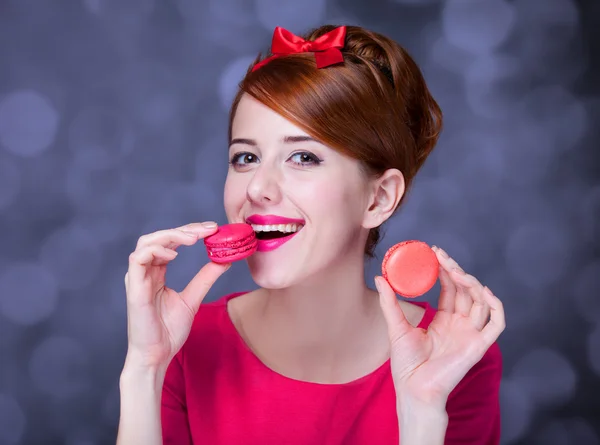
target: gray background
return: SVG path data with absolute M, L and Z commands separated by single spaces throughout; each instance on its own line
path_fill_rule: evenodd
M 415 238 L 441 246 L 504 300 L 509 326 L 499 341 L 506 360 L 502 388 L 503 444 L 599 444 L 600 348 L 600 185 L 597 147 L 600 110 L 599 57 L 600 2 L 577 3 L 571 0 L 459 1 L 377 0 L 56 0 L 0 0 L 0 444 L 51 444 L 86 445 L 114 443 L 118 414 L 118 379 L 126 349 L 124 277 L 129 254 L 141 234 L 205 219 L 225 223 L 221 192 L 227 168 L 226 112 L 242 74 L 257 52 L 268 47 L 274 26 L 281 25 L 298 34 L 321 23 L 358 24 L 387 34 L 406 46 L 423 68 L 429 85 L 445 112 L 446 124 L 440 143 L 424 167 L 403 210 L 387 226 L 386 235 L 368 272 L 369 280 L 379 270 L 382 253 L 395 242 Z M 207 260 L 202 243 L 183 250 L 168 272 L 169 284 L 179 290 Z M 230 292 L 254 287 L 244 264 L 238 264 L 211 290 L 210 301 Z M 424 298 L 435 303 L 437 287 Z

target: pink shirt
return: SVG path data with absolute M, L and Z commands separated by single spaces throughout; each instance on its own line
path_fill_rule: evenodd
M 315 444 L 338 445 L 399 445 L 399 434 L 394 391 L 389 360 L 373 372 L 353 382 L 342 384 L 321 384 L 298 381 L 283 376 L 271 370 L 254 355 L 237 331 L 228 314 L 226 306 L 228 300 L 243 293 L 236 293 L 202 305 L 197 315 L 188 340 L 169 365 L 162 392 L 162 424 L 164 445 L 300 445 Z M 445 443 L 452 445 L 498 445 L 500 434 L 499 388 L 502 369 L 501 352 L 495 343 L 451 393 L 447 406 L 449 421 Z M 427 303 L 414 303 L 426 309 L 419 327 L 427 328 L 436 311 Z

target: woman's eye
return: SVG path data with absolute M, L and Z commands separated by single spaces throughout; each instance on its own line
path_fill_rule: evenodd
M 292 155 L 290 158 L 295 164 L 306 166 L 304 165 L 317 165 L 322 162 L 317 156 L 309 152 L 300 152 Z
M 256 162 L 258 161 L 257 156 L 251 153 L 245 152 L 241 152 L 243 153 L 237 153 L 233 155 L 230 161 L 231 166 L 232 165 L 245 165 Z

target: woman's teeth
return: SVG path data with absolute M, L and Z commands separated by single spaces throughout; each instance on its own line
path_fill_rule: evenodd
M 289 224 L 267 225 L 260 225 L 252 224 L 252 227 L 255 232 L 270 232 L 275 231 L 287 233 L 291 233 L 295 232 L 299 230 L 303 227 L 301 224 L 297 224 Z

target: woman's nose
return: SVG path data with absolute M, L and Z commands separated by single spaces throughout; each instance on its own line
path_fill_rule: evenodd
M 256 169 L 252 178 L 247 188 L 247 199 L 252 202 L 259 204 L 278 202 L 281 198 L 280 182 L 279 173 L 276 168 L 267 164 L 262 164 Z

